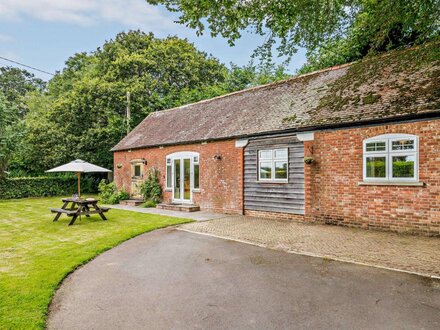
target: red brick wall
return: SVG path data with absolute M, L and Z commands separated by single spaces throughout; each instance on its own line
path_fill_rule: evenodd
M 307 221 L 316 221 L 357 227 L 434 235 L 440 235 L 440 120 L 427 121 L 340 130 L 316 132 L 314 141 L 305 142 L 305 150 L 306 156 L 312 152 L 315 162 L 311 165 L 305 165 L 305 189 L 306 199 L 305 212 Z M 377 135 L 391 133 L 402 133 L 419 135 L 419 179 L 425 183 L 425 187 L 395 186 L 361 186 L 357 184 L 363 180 L 363 140 Z
M 265 211 L 249 210 L 245 210 L 244 214 L 247 216 L 254 217 L 270 219 L 295 220 L 293 221 L 304 221 L 305 219 L 304 215 L 294 214 L 290 213 L 272 212 Z
M 312 156 L 316 159 L 312 165 L 305 165 L 305 220 L 364 228 L 432 235 L 440 235 L 440 120 L 431 120 L 418 122 L 317 132 L 314 141 L 305 142 L 304 147 L 305 156 Z M 243 148 L 235 148 L 235 140 L 203 144 L 146 149 L 115 153 L 115 181 L 118 186 L 130 191 L 130 160 L 143 158 L 147 160 L 146 170 L 153 165 L 161 171 L 162 183 L 165 178 L 165 156 L 178 151 L 194 151 L 200 153 L 200 179 L 201 191 L 193 193 L 194 202 L 203 209 L 228 213 L 242 213 L 243 189 Z M 391 133 L 413 134 L 419 136 L 419 179 L 426 184 L 422 187 L 406 186 L 364 186 L 357 184 L 363 180 L 363 161 L 362 156 L 363 140 L 374 136 Z M 245 211 L 248 215 L 265 217 L 301 220 L 302 216 L 293 217 L 289 214 Z M 164 197 L 165 201 L 169 201 L 172 193 L 165 190 Z M 222 155 L 222 160 L 214 160 L 214 155 Z M 122 164 L 122 168 L 118 169 L 117 164 Z
M 161 180 L 164 191 L 164 201 L 169 202 L 172 197 L 172 191 L 165 191 L 166 160 L 166 156 L 172 153 L 181 151 L 196 152 L 200 153 L 200 192 L 193 192 L 193 202 L 198 205 L 203 209 L 216 212 L 233 213 L 242 213 L 242 204 L 243 186 L 242 182 L 243 162 L 243 148 L 235 148 L 235 140 L 230 140 L 203 144 L 196 144 L 134 150 L 130 152 L 126 151 L 114 153 L 114 180 L 119 189 L 123 187 L 129 193 L 131 186 L 131 160 L 144 158 L 147 162 L 143 169 L 145 174 L 152 165 L 160 170 Z M 214 159 L 215 155 L 220 155 L 222 159 L 218 160 Z M 118 165 L 123 165 L 119 169 Z

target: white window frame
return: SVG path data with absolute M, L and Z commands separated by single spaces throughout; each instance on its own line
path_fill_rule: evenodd
M 192 186 L 192 190 L 198 192 L 200 191 L 200 157 L 198 153 L 194 153 L 192 157 L 191 164 L 191 168 Z M 198 184 L 199 182 L 199 187 L 196 188 L 194 185 L 195 183 L 195 176 L 194 165 L 198 165 L 199 169 L 199 177 Z
M 172 158 L 168 157 L 166 157 L 166 165 L 165 182 L 166 190 L 171 190 L 172 188 L 173 182 L 172 184 L 173 179 L 172 162 Z M 172 182 L 168 182 L 168 170 L 170 170 L 170 181 Z
M 288 182 L 289 174 L 289 160 L 288 162 L 289 154 L 289 148 L 277 148 L 275 149 L 263 149 L 258 151 L 258 165 L 257 169 L 258 173 L 258 181 L 263 182 L 275 182 L 284 183 Z M 283 179 L 275 178 L 275 162 L 287 162 L 287 178 Z M 271 178 L 261 178 L 261 163 L 270 161 L 271 165 Z M 287 156 L 282 158 L 275 158 L 275 151 L 286 151 Z M 262 152 L 271 152 L 271 158 L 262 158 L 261 155 Z
M 190 165 L 191 187 L 190 185 L 191 192 L 200 192 L 201 188 L 200 189 L 201 184 L 200 175 L 201 168 L 200 167 L 200 154 L 197 152 L 176 152 L 166 156 L 166 171 L 171 166 L 171 186 L 168 186 L 167 173 L 165 179 L 165 187 L 167 191 L 173 191 L 174 187 L 174 176 L 173 163 L 174 159 L 179 158 L 190 158 Z M 194 164 L 199 165 L 199 188 L 194 188 Z M 191 198 L 192 201 L 192 195 Z
M 363 182 L 376 182 L 381 183 L 385 182 L 396 183 L 419 182 L 419 139 L 417 135 L 403 134 L 385 134 L 366 139 L 363 142 Z M 398 177 L 396 178 L 392 176 L 392 156 L 414 156 L 415 161 L 414 164 L 414 178 L 402 178 Z M 385 157 L 386 165 L 386 174 L 385 178 L 375 178 L 367 177 L 367 157 Z M 414 141 L 414 149 L 406 150 L 392 150 L 392 141 L 404 140 L 403 139 Z M 366 148 L 367 144 L 373 142 L 385 142 L 385 151 L 367 151 Z

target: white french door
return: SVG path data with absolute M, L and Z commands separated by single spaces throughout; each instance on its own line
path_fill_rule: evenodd
M 192 191 L 191 187 L 193 186 L 192 182 L 191 167 L 191 157 L 181 157 L 177 158 L 172 158 L 172 165 L 173 185 L 172 189 L 173 193 L 173 202 L 184 203 L 191 203 L 192 199 Z

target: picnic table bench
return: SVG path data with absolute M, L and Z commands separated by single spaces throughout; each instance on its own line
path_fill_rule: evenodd
M 51 212 L 57 214 L 53 220 L 54 222 L 58 220 L 62 214 L 72 217 L 71 221 L 69 222 L 69 226 L 74 224 L 77 218 L 83 215 L 89 218 L 91 214 L 99 214 L 103 220 L 107 220 L 104 214 L 106 212 L 110 209 L 106 207 L 99 207 L 98 204 L 99 200 L 94 199 L 68 198 L 64 198 L 66 199 L 62 199 L 64 205 L 60 208 L 52 208 Z

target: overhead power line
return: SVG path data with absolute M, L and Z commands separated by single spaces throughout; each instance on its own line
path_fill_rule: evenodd
M 0 56 L 0 59 L 4 59 L 2 60 L 8 61 L 21 66 L 43 73 L 53 76 L 55 76 L 55 74 L 39 69 L 31 66 L 27 65 L 21 63 L 4 57 Z

